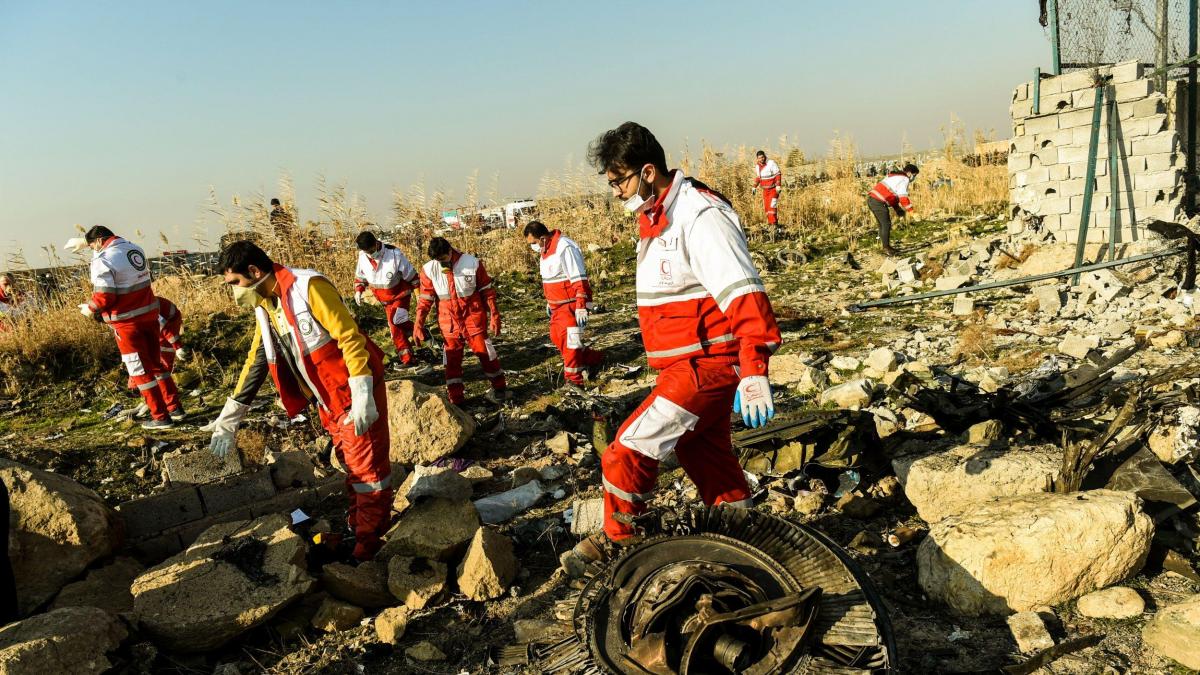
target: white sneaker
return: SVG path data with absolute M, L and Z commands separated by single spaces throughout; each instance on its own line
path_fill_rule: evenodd
M 187 416 L 187 412 L 181 407 L 169 412 L 170 419 L 174 422 L 180 422 L 184 420 Z

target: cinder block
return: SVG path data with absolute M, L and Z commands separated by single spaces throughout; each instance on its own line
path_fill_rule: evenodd
M 1134 189 L 1141 190 L 1172 189 L 1182 184 L 1182 173 L 1173 170 L 1150 173 L 1141 173 L 1134 176 Z
M 1065 164 L 1056 164 L 1049 167 L 1049 176 L 1051 181 L 1062 181 L 1067 179 L 1070 177 L 1069 170 L 1071 165 Z
M 1163 171 L 1173 169 L 1182 168 L 1182 155 L 1175 153 L 1158 153 L 1144 156 L 1144 166 L 1138 168 L 1150 172 Z
M 1082 162 L 1086 163 L 1089 153 L 1089 147 L 1073 145 L 1064 147 L 1058 149 L 1058 162 L 1068 164 Z
M 1032 100 L 1023 100 L 1012 103 L 1010 107 L 1010 114 L 1013 119 L 1026 118 L 1030 116 L 1033 113 Z
M 1077 90 L 1071 93 L 1073 109 L 1091 109 L 1094 105 L 1096 88 L 1090 86 L 1089 88 Z
M 1131 81 L 1119 83 L 1112 86 L 1118 103 L 1131 100 L 1144 98 L 1150 95 L 1153 90 L 1153 82 L 1149 79 L 1139 79 Z
M 242 472 L 243 466 L 238 452 L 229 452 L 223 460 L 216 457 L 207 449 L 199 449 L 191 452 L 165 455 L 162 460 L 172 485 L 202 484 L 210 482 Z
M 1036 137 L 1026 135 L 1024 136 L 1017 136 L 1010 140 L 1010 153 L 1027 153 L 1033 150 L 1036 146 Z
M 299 508 L 310 508 L 318 502 L 317 492 L 315 488 L 289 489 L 279 493 L 272 498 L 254 503 L 250 507 L 254 517 L 277 513 L 288 513 Z
M 1025 134 L 1041 134 L 1056 131 L 1060 128 L 1059 124 L 1060 114 L 1044 114 L 1039 116 L 1026 118 L 1023 123 Z
M 319 500 L 323 500 L 338 495 L 344 495 L 346 492 L 345 476 L 340 474 L 336 474 L 326 478 L 323 482 L 316 484 L 317 495 Z
M 1012 102 L 1023 101 L 1029 99 L 1029 92 L 1031 87 L 1031 83 L 1022 83 L 1013 90 Z
M 1079 178 L 1086 177 L 1087 173 L 1087 161 L 1075 162 L 1070 164 L 1070 178 Z M 1107 159 L 1098 157 L 1096 162 L 1095 173 L 1096 176 L 1102 176 L 1107 175 Z
M 1121 121 L 1120 130 L 1122 135 L 1128 139 L 1156 134 L 1167 129 L 1167 115 L 1153 115 L 1146 117 L 1135 117 Z
M 165 559 L 182 551 L 184 547 L 177 534 L 172 533 L 153 537 L 136 542 L 131 545 L 130 549 L 136 559 L 145 564 L 152 565 L 159 563 Z
M 1049 171 L 1046 167 L 1032 168 L 1028 171 L 1019 172 L 1015 174 L 1016 180 L 1016 187 L 1022 187 L 1041 184 L 1049 180 Z
M 1119 84 L 1129 82 L 1143 78 L 1143 68 L 1141 63 L 1136 60 L 1118 63 L 1110 68 L 1111 82 L 1115 84 Z
M 168 533 L 177 535 L 184 549 L 189 546 L 206 530 L 215 525 L 237 521 L 248 521 L 254 517 L 250 507 L 246 506 L 203 518 L 171 529 Z
M 1028 170 L 1031 166 L 1031 154 L 1026 152 L 1010 152 L 1007 158 L 1007 164 L 1009 173 Z
M 1079 70 L 1064 74 L 1055 78 L 1058 82 L 1062 92 L 1070 92 L 1074 90 L 1080 90 L 1088 88 L 1092 88 L 1096 78 L 1096 71 L 1093 69 Z
M 1042 217 L 1042 227 L 1051 231 L 1057 230 L 1061 225 L 1062 216 L 1057 214 L 1053 215 L 1046 215 Z
M 1093 109 L 1080 109 L 1061 113 L 1057 115 L 1059 128 L 1065 129 L 1083 126 L 1091 126 L 1094 115 Z
M 1084 191 L 1086 183 L 1086 179 L 1082 178 L 1061 181 L 1058 193 L 1060 197 L 1068 197 L 1082 195 Z
M 603 527 L 603 499 L 595 498 L 594 499 L 576 500 L 573 505 L 573 516 L 571 528 L 572 534 L 582 536 L 601 531 Z
M 1040 105 L 1039 112 L 1042 114 L 1049 114 L 1059 112 L 1068 111 L 1072 109 L 1072 98 L 1070 93 L 1047 94 L 1043 93 L 1040 98 Z
M 1124 108 L 1129 109 L 1132 117 L 1143 117 L 1153 115 L 1166 113 L 1165 98 L 1161 96 L 1151 96 L 1144 99 L 1138 100 L 1124 106 Z
M 1066 214 L 1071 212 L 1072 199 L 1068 197 L 1059 197 L 1055 198 L 1043 198 L 1040 202 L 1038 210 L 1039 214 L 1046 215 Z
M 1047 77 L 1040 80 L 1039 91 L 1040 95 L 1054 94 L 1062 92 L 1061 81 L 1061 76 L 1056 77 Z
M 276 493 L 269 469 L 265 467 L 253 473 L 231 477 L 218 482 L 203 485 L 198 488 L 206 514 L 213 515 L 245 506 L 274 496 Z
M 161 532 L 171 527 L 202 518 L 205 514 L 198 491 L 193 487 L 185 487 L 123 503 L 116 508 L 125 524 L 127 534 L 130 539 L 141 539 Z

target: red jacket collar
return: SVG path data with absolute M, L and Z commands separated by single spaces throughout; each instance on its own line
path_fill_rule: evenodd
M 101 250 L 105 249 L 116 242 L 120 237 L 114 235 L 107 238 L 103 241 Z
M 551 232 L 550 238 L 546 246 L 541 253 L 541 258 L 546 258 L 553 254 L 555 251 L 561 235 L 560 231 L 557 229 Z
M 677 169 L 672 171 L 672 183 L 669 189 L 660 196 L 648 207 L 639 214 L 639 236 L 643 239 L 659 236 L 670 225 L 667 214 L 677 196 L 684 177 L 681 171 Z

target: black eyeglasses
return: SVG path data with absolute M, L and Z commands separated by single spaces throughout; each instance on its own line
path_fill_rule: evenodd
M 640 170 L 634 171 L 625 176 L 621 178 L 607 181 L 611 189 L 620 189 L 621 185 L 631 178 L 639 174 Z

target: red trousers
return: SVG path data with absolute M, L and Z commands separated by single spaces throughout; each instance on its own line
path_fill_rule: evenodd
M 597 365 L 604 360 L 603 352 L 589 348 L 582 343 L 582 330 L 577 327 L 575 316 L 575 305 L 568 303 L 552 308 L 550 322 L 550 338 L 562 354 L 565 379 L 576 384 L 583 384 L 583 372 L 586 367 Z
M 175 410 L 179 407 L 178 390 L 173 377 L 173 366 L 176 356 L 176 348 L 164 339 L 160 344 L 160 373 L 156 376 L 161 390 L 169 410 Z
M 158 320 L 156 315 L 150 314 L 150 321 L 133 321 L 110 324 L 115 336 L 116 342 L 129 377 L 130 386 L 137 389 L 143 398 L 154 420 L 169 420 L 169 411 L 180 407 L 177 389 L 169 371 L 163 369 Z
M 410 342 L 413 326 L 409 312 L 411 301 L 411 293 L 405 292 L 396 299 L 384 304 L 384 308 L 391 337 L 396 349 L 399 358 L 404 365 L 412 364 L 413 356 Z
M 391 485 L 390 436 L 387 412 L 386 385 L 382 377 L 375 376 L 373 394 L 379 417 L 363 436 L 355 436 L 353 423 L 347 425 L 348 413 L 335 418 L 322 409 L 320 413 L 323 426 L 330 433 L 338 460 L 347 468 L 346 487 L 349 504 L 347 511 L 347 524 L 355 536 L 356 545 L 353 554 L 358 560 L 371 560 L 382 545 L 381 538 L 389 528 L 394 489 Z
M 777 216 L 778 192 L 777 188 L 764 188 L 762 192 L 763 196 L 764 208 L 768 223 L 773 225 L 777 223 Z
M 465 402 L 462 364 L 465 346 L 469 346 L 478 358 L 485 376 L 490 380 L 492 388 L 498 392 L 506 389 L 506 380 L 497 354 L 486 334 L 471 335 L 464 341 L 461 336 L 442 331 L 445 341 L 443 353 L 443 360 L 445 368 L 445 377 L 450 401 L 456 405 Z
M 660 461 L 674 451 L 680 465 L 697 486 L 701 498 L 706 505 L 725 503 L 750 507 L 750 490 L 732 446 L 730 420 L 734 395 L 739 382 L 735 357 L 703 357 L 672 364 L 659 373 L 655 388 L 618 430 L 615 440 L 608 446 L 602 457 L 605 517 L 604 530 L 611 539 L 619 540 L 634 534 L 633 528 L 614 519 L 614 512 L 634 516 L 645 512 L 657 480 Z

